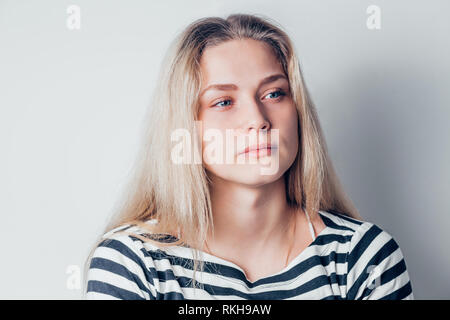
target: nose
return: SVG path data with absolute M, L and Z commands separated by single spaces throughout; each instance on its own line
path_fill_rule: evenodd
M 247 121 L 244 128 L 244 129 L 248 135 L 254 129 L 257 134 L 260 130 L 265 131 L 269 131 L 271 127 L 270 121 L 267 119 L 266 115 L 262 112 L 260 107 L 257 102 L 254 101 L 247 104 L 246 109 L 248 110 L 246 116 Z

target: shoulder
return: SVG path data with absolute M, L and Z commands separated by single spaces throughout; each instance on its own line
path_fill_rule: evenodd
M 178 239 L 168 234 L 160 233 L 153 233 L 148 230 L 132 224 L 127 224 L 115 228 L 105 233 L 102 237 L 98 247 L 108 247 L 114 249 L 118 252 L 122 253 L 130 250 L 134 252 L 139 256 L 148 256 L 142 252 L 144 251 L 152 252 L 162 250 L 160 244 L 175 242 Z
M 327 227 L 335 230 L 336 231 L 340 230 L 344 233 L 349 234 L 353 234 L 360 226 L 366 222 L 349 216 L 339 212 L 333 210 L 329 210 L 325 211 L 320 209 L 319 213 L 324 223 Z
M 120 255 L 120 256 L 124 256 L 132 260 L 136 263 L 141 264 L 142 260 L 145 256 L 142 251 L 145 241 L 140 237 L 146 237 L 147 235 L 139 228 L 133 225 L 128 224 L 113 229 L 103 234 L 96 248 L 97 253 L 103 252 L 105 255 L 113 257 Z
M 148 235 L 139 228 L 133 225 L 123 225 L 103 234 L 94 250 L 90 261 L 87 279 L 86 299 L 130 299 L 134 300 L 145 299 L 156 299 L 158 294 L 158 284 L 155 280 L 157 277 L 157 271 L 152 256 L 149 252 L 153 251 L 156 252 L 160 249 L 154 244 L 147 242 L 136 236 L 147 237 Z
M 347 285 L 347 299 L 412 299 L 412 290 L 403 253 L 398 243 L 391 234 L 374 223 L 349 217 L 339 213 L 327 211 L 328 212 L 321 212 L 325 217 L 324 222 L 331 228 L 347 235 L 346 249 L 347 255 L 346 259 L 347 269 L 346 279 Z
M 379 226 L 371 222 L 357 219 L 335 211 L 327 210 L 329 211 L 320 211 L 322 219 L 327 227 L 331 230 L 331 233 L 345 235 L 348 243 L 348 253 L 353 259 L 367 250 L 372 251 L 377 249 L 386 245 L 390 245 L 392 248 L 398 245 L 393 238 L 391 234 L 384 230 Z

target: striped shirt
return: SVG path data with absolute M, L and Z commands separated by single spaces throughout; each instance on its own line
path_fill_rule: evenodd
M 236 264 L 202 251 L 205 266 L 202 272 L 197 271 L 195 279 L 203 284 L 203 288 L 193 288 L 191 281 L 193 276 L 193 257 L 190 247 L 173 245 L 168 247 L 159 247 L 131 235 L 122 234 L 118 231 L 124 230 L 124 226 L 112 230 L 104 235 L 102 240 L 94 251 L 87 275 L 86 299 L 185 299 L 189 300 L 202 299 L 307 299 L 311 300 L 330 299 L 385 299 L 389 300 L 414 299 L 410 279 L 401 249 L 392 236 L 373 223 L 359 220 L 331 211 L 318 211 L 326 227 L 317 236 L 312 243 L 279 272 L 252 282 L 247 279 L 243 270 Z M 140 231 L 136 225 L 125 226 L 126 231 L 146 236 L 152 236 Z M 168 235 L 164 242 L 169 242 L 172 236 Z

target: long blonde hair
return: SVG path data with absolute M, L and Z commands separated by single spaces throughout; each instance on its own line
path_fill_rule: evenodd
M 218 17 L 206 17 L 193 22 L 182 31 L 171 44 L 162 66 L 149 109 L 145 119 L 142 143 L 125 194 L 106 228 L 104 233 L 123 225 L 136 225 L 151 233 L 176 235 L 177 242 L 165 243 L 135 235 L 144 241 L 150 242 L 162 248 L 167 245 L 186 245 L 193 250 L 194 271 L 193 284 L 195 284 L 195 270 L 203 270 L 203 261 L 199 257 L 200 252 L 195 248 L 202 248 L 208 231 L 213 227 L 213 221 L 208 178 L 202 164 L 174 164 L 171 160 L 171 133 L 178 128 L 185 128 L 195 137 L 194 123 L 197 119 L 199 91 L 201 87 L 200 60 L 203 51 L 207 48 L 234 39 L 252 39 L 262 41 L 270 45 L 288 77 L 293 100 L 298 110 L 299 151 L 294 162 L 285 174 L 286 195 L 289 205 L 305 208 L 312 220 L 319 210 L 332 210 L 356 219 L 362 219 L 353 204 L 343 191 L 328 155 L 327 148 L 315 108 L 305 86 L 294 46 L 287 34 L 276 22 L 262 15 L 232 14 L 225 19 Z M 94 246 L 85 264 L 85 280 L 91 257 L 101 238 Z M 159 223 L 151 225 L 145 222 L 155 218 Z

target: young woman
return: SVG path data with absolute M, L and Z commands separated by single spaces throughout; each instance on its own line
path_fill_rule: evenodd
M 188 26 L 173 43 L 164 64 L 145 128 L 144 141 L 127 194 L 117 214 L 93 248 L 86 264 L 86 298 L 91 299 L 413 299 L 412 288 L 401 249 L 391 236 L 374 224 L 363 220 L 341 188 L 329 158 L 315 109 L 304 84 L 293 44 L 285 32 L 271 20 L 262 16 L 235 14 L 224 19 L 215 17 L 199 19 Z M 201 155 L 201 161 L 193 161 L 194 157 L 178 161 L 175 141 L 181 127 L 189 143 L 183 144 L 184 149 Z M 227 151 L 227 161 L 218 155 Z

